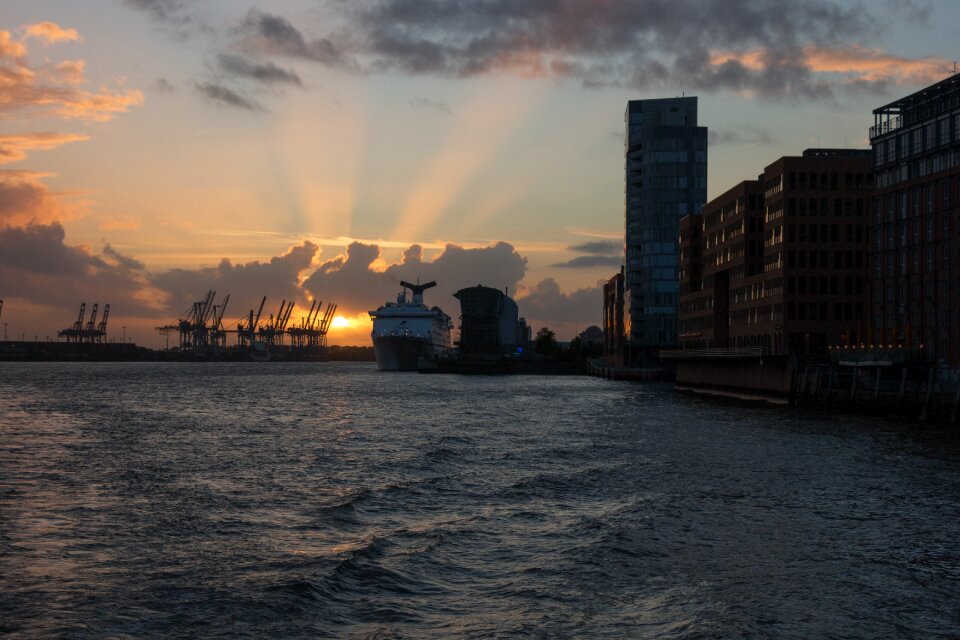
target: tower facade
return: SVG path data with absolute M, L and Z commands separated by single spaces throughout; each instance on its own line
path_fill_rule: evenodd
M 707 128 L 697 126 L 697 97 L 629 101 L 625 114 L 625 285 L 629 292 L 630 346 L 635 358 L 654 357 L 659 349 L 674 347 L 678 342 L 678 247 L 679 219 L 686 215 L 699 213 L 706 200 L 707 172 Z
M 875 125 L 870 129 L 875 186 L 873 204 L 872 315 L 873 341 L 890 346 L 898 346 L 918 354 L 928 361 L 954 367 L 960 365 L 960 73 L 927 88 L 874 110 Z

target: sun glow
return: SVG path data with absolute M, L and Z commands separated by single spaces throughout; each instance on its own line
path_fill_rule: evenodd
M 348 328 L 352 326 L 352 324 L 349 319 L 343 316 L 335 316 L 331 324 L 331 328 Z

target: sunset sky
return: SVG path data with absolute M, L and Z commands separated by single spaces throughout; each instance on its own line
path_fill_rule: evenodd
M 350 325 L 330 332 L 333 344 L 369 344 L 366 311 L 397 295 L 399 279 L 438 280 L 427 301 L 459 315 L 452 291 L 479 283 L 509 289 L 534 327 L 549 325 L 564 339 L 600 320 L 599 282 L 616 273 L 623 247 L 623 110 L 628 99 L 699 95 L 700 124 L 710 128 L 709 197 L 749 177 L 777 158 L 817 146 L 866 146 L 872 108 L 948 76 L 959 53 L 960 2 L 850 2 L 829 0 L 471 1 L 402 0 L 394 2 L 295 0 L 264 2 L 162 0 L 0 1 L 0 296 L 10 338 L 54 335 L 73 321 L 81 302 L 111 303 L 111 335 L 153 347 L 162 343 L 153 327 L 172 321 L 210 288 L 232 296 L 225 316 L 233 323 L 266 294 L 270 310 L 293 298 L 304 312 L 314 297 L 337 304 Z

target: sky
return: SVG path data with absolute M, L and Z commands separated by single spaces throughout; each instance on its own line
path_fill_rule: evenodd
M 601 284 L 619 270 L 623 240 L 623 115 L 627 100 L 697 95 L 700 124 L 709 128 L 708 198 L 719 194 L 784 155 L 797 155 L 809 147 L 866 147 L 872 109 L 950 75 L 960 52 L 956 38 L 960 3 L 944 1 L 740 0 L 475 0 L 468 1 L 224 0 L 0 0 L 0 298 L 9 339 L 53 336 L 74 321 L 81 302 L 111 304 L 110 337 L 155 347 L 164 344 L 155 327 L 171 323 L 210 289 L 231 297 L 224 318 L 229 327 L 267 295 L 267 314 L 294 299 L 294 320 L 316 299 L 337 304 L 341 319 L 328 337 L 332 344 L 370 344 L 368 311 L 395 297 L 401 279 L 439 282 L 426 301 L 458 316 L 454 290 L 478 284 L 508 289 L 535 330 L 548 325 L 564 340 L 601 320 Z

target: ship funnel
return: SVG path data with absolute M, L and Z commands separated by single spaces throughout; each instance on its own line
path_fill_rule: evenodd
M 436 286 L 436 282 L 432 281 L 424 284 L 411 284 L 405 281 L 401 281 L 401 286 L 405 288 L 410 289 L 413 295 L 413 304 L 423 304 L 423 293 L 425 290 Z

